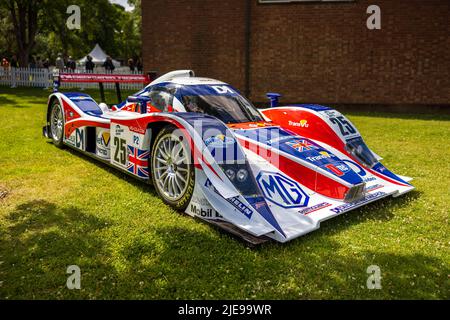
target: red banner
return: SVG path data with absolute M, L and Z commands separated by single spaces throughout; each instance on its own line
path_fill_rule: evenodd
M 87 74 L 65 73 L 60 73 L 59 78 L 60 82 L 83 83 L 96 83 L 100 82 L 105 83 L 142 83 L 146 84 L 150 83 L 150 78 L 146 75 L 132 75 L 110 74 Z

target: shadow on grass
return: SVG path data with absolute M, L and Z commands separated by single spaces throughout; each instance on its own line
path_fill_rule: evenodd
M 341 245 L 329 238 L 321 237 L 320 241 L 312 238 L 283 247 L 276 245 L 267 246 L 254 251 L 244 249 L 231 243 L 179 227 L 159 228 L 156 238 L 139 238 L 124 247 L 121 252 L 128 264 L 131 275 L 144 274 L 148 277 L 139 277 L 143 283 L 138 297 L 170 299 L 182 298 L 195 299 L 211 298 L 216 299 L 240 299 L 251 298 L 274 299 L 292 299 L 311 298 L 315 299 L 372 298 L 448 298 L 448 291 L 445 291 L 445 283 L 449 269 L 437 259 L 418 254 L 402 255 L 367 251 L 358 256 L 340 253 Z M 368 290 L 366 286 L 368 275 L 367 268 L 372 265 L 378 265 L 382 271 L 384 290 Z M 313 249 L 314 241 L 319 241 L 321 250 Z M 436 288 L 435 283 L 441 283 L 442 287 Z M 161 249 L 160 243 L 165 244 Z
M 15 105 L 16 103 L 16 101 L 3 96 L 0 96 L 0 107 L 4 107 L 6 105 Z
M 66 284 L 67 277 L 66 270 L 69 265 L 76 265 L 83 266 L 83 275 L 88 281 L 91 276 L 98 277 L 97 271 L 106 272 L 111 267 L 105 264 L 107 256 L 104 240 L 97 234 L 111 226 L 111 222 L 86 213 L 75 207 L 62 208 L 43 200 L 36 200 L 18 205 L 6 218 L 7 226 L 0 226 L 0 247 L 1 256 L 0 260 L 4 260 L 3 269 L 0 276 L 4 283 L 0 287 L 0 299 L 11 298 L 23 298 L 44 299 L 77 296 L 77 293 L 67 289 Z
M 82 153 L 69 147 L 65 147 L 64 150 L 68 152 L 72 155 L 80 158 L 92 164 L 121 179 L 145 192 L 149 193 L 153 196 L 158 197 L 157 193 L 152 185 L 141 181 L 123 172 L 116 168 L 110 166 L 89 156 Z M 48 141 L 49 144 L 52 144 L 52 142 Z
M 48 93 L 44 90 L 41 94 L 35 93 L 28 93 L 21 89 L 10 89 L 13 90 L 19 90 L 15 94 L 18 98 L 12 98 L 11 96 L 13 92 L 7 92 L 8 96 L 2 96 L 2 91 L 0 88 L 0 107 L 26 108 L 30 108 L 32 104 L 39 104 L 46 105 Z
M 448 281 L 449 268 L 438 259 L 416 254 L 403 255 L 387 252 L 363 251 L 356 255 L 348 254 L 332 236 L 318 233 L 284 245 L 272 243 L 250 251 L 226 234 L 193 230 L 182 226 L 156 227 L 150 231 L 127 235 L 117 243 L 109 243 L 103 235 L 112 232 L 117 226 L 106 220 L 85 212 L 75 207 L 63 208 L 42 200 L 21 203 L 6 216 L 6 224 L 0 226 L 0 258 L 4 262 L 0 267 L 0 298 L 63 299 L 206 299 L 292 299 L 311 298 L 315 299 L 372 298 L 449 298 Z M 366 290 L 367 268 L 371 265 L 379 265 L 382 271 L 382 290 Z M 68 275 L 65 271 L 69 265 L 79 265 L 82 275 L 82 290 L 68 290 L 65 285 Z M 118 245 L 120 245 L 114 256 L 110 250 Z M 121 267 L 116 267 L 119 260 Z

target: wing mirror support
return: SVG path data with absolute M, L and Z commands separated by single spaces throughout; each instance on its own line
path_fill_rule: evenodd
M 279 101 L 279 99 L 282 95 L 278 93 L 267 93 L 266 95 L 267 97 L 270 101 L 270 106 L 271 108 L 278 107 Z
M 129 96 L 127 99 L 128 102 L 132 102 L 137 103 L 137 104 L 139 107 L 139 112 L 142 114 L 146 114 L 147 112 L 147 106 L 151 99 L 148 97 L 141 96 L 139 97 L 133 96 Z

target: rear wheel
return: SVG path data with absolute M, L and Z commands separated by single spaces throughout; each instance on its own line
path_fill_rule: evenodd
M 63 147 L 64 120 L 64 116 L 62 108 L 58 101 L 56 101 L 51 105 L 50 112 L 50 137 L 52 140 L 54 145 L 60 148 Z
M 162 129 L 156 138 L 152 149 L 151 164 L 151 170 L 153 183 L 158 193 L 165 202 L 178 210 L 184 210 L 189 203 L 194 190 L 195 180 L 195 170 L 192 161 L 191 153 L 186 140 L 182 134 L 177 131 L 173 126 Z

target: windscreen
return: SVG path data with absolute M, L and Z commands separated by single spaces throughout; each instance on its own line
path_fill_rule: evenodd
M 240 95 L 186 95 L 182 99 L 185 107 L 188 112 L 204 113 L 215 117 L 227 124 L 233 123 L 254 122 L 263 120 L 261 116 L 254 106 Z

